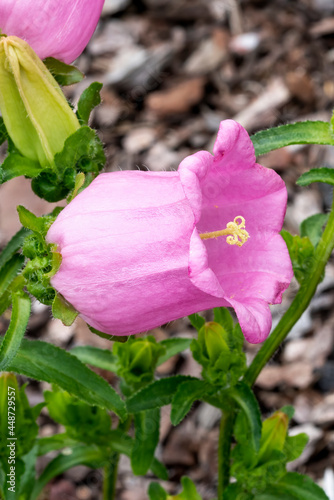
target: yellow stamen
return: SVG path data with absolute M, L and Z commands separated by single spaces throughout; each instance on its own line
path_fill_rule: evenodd
M 245 219 L 241 216 L 236 216 L 233 222 L 227 223 L 226 228 L 222 230 L 200 234 L 200 238 L 204 240 L 216 238 L 220 236 L 228 235 L 225 241 L 230 245 L 236 245 L 240 247 L 249 239 L 250 235 L 245 229 Z

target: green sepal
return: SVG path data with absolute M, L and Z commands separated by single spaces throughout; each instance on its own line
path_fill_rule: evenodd
M 43 236 L 45 236 L 47 232 L 47 228 L 44 219 L 35 215 L 23 206 L 19 205 L 17 208 L 18 213 L 21 224 L 26 228 Z
M 93 109 L 101 103 L 101 99 L 100 92 L 104 84 L 97 82 L 93 82 L 88 88 L 84 90 L 79 100 L 78 105 L 77 115 L 80 123 L 84 125 L 88 125 L 89 118 L 91 113 Z
M 111 335 L 100 331 L 94 328 L 89 325 L 87 325 L 90 331 L 95 334 L 102 338 L 110 341 L 122 343 L 126 343 L 128 341 L 129 337 L 127 336 L 123 336 Z
M 307 186 L 312 183 L 316 182 L 329 184 L 330 185 L 334 185 L 334 171 L 332 168 L 328 168 L 324 167 L 325 168 L 320 168 L 312 169 L 302 174 L 296 182 L 297 185 L 302 186 Z
M 44 58 L 43 62 L 55 79 L 60 86 L 66 86 L 78 83 L 84 78 L 84 75 L 79 69 L 72 65 L 69 65 L 59 60 L 52 57 L 49 57 L 45 59 Z
M 75 320 L 79 313 L 60 293 L 56 293 L 55 297 L 52 303 L 52 313 L 53 317 L 62 321 L 65 326 L 71 326 Z

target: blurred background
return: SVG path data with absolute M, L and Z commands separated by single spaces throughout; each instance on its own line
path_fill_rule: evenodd
M 330 120 L 334 101 L 334 0 L 106 0 L 103 15 L 96 32 L 85 52 L 75 63 L 87 76 L 80 84 L 65 89 L 67 97 L 75 102 L 84 89 L 94 80 L 104 83 L 102 104 L 95 110 L 91 125 L 96 128 L 105 146 L 108 170 L 133 169 L 160 171 L 176 169 L 184 157 L 201 149 L 212 150 L 220 121 L 229 117 L 238 120 L 251 134 L 261 129 L 300 120 Z M 256 388 L 264 417 L 287 403 L 296 407 L 292 433 L 309 433 L 310 441 L 304 454 L 290 468 L 308 474 L 322 484 L 333 482 L 334 450 L 334 267 L 330 262 L 323 281 L 309 308 L 295 326 L 286 343 L 259 377 Z M 169 491 L 175 492 L 181 476 L 187 474 L 196 482 L 205 500 L 215 496 L 217 475 L 216 450 L 218 435 L 219 411 L 204 404 L 196 405 L 179 427 L 171 428 L 168 408 L 163 409 L 159 455 L 170 471 Z M 308 216 L 329 210 L 332 194 L 328 185 L 313 185 L 309 188 L 298 188 L 294 183 L 302 173 L 315 166 L 334 166 L 334 148 L 327 146 L 290 146 L 260 157 L 260 163 L 277 171 L 287 183 L 289 201 L 285 227 L 294 234 L 298 233 L 300 223 Z M 109 348 L 111 343 L 91 334 L 80 319 L 69 329 L 50 317 L 50 310 L 36 302 L 27 335 L 65 347 L 86 344 Z M 0 247 L 20 228 L 15 206 L 21 203 L 38 215 L 50 211 L 50 205 L 33 195 L 27 179 L 17 178 L 0 187 Z M 49 500 L 69 499 L 94 500 L 99 498 L 101 474 L 82 466 L 71 470 L 49 486 Z M 118 500 L 145 500 L 149 478 L 134 478 L 128 461 L 121 457 Z M 159 376 L 175 373 L 199 376 L 200 368 L 187 352 L 170 360 L 159 368 Z M 193 337 L 194 331 L 186 318 L 152 331 L 158 340 L 171 336 Z M 289 304 L 298 286 L 294 281 L 280 306 L 273 307 L 274 325 Z M 47 436 L 60 430 L 43 409 L 40 421 L 42 435 Z M 47 384 L 31 382 L 27 393 L 33 405 L 40 401 Z M 250 361 L 259 347 L 246 345 L 247 353 Z M 9 317 L 0 318 L 0 334 L 5 332 Z

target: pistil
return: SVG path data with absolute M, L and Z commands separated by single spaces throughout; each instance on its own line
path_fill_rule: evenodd
M 249 239 L 250 235 L 245 229 L 245 219 L 241 216 L 237 216 L 234 220 L 226 224 L 226 229 L 210 232 L 200 234 L 200 238 L 203 240 L 216 238 L 222 236 L 227 236 L 226 241 L 229 245 L 236 245 L 240 247 Z

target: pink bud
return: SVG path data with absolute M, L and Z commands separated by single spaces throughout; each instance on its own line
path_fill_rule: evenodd
M 280 303 L 283 291 L 287 288 L 292 277 L 292 268 L 287 248 L 280 234 L 286 209 L 287 194 L 284 182 L 274 171 L 255 163 L 254 148 L 246 130 L 230 119 L 221 123 L 214 149 L 214 156 L 204 151 L 189 156 L 181 164 L 177 172 L 152 172 L 126 171 L 101 174 L 63 210 L 49 230 L 47 237 L 48 242 L 57 244 L 62 256 L 62 265 L 50 282 L 80 313 L 91 326 L 104 332 L 116 335 L 127 335 L 139 333 L 192 313 L 218 306 L 234 307 L 246 339 L 253 343 L 264 341 L 271 328 L 271 314 L 268 304 Z M 228 236 L 225 227 L 237 227 L 231 231 L 238 231 L 238 224 L 228 226 L 231 221 L 240 222 L 242 236 L 245 221 L 248 237 L 241 246 Z M 202 239 L 203 234 L 223 229 L 224 236 Z
M 52 57 L 59 59 L 67 63 L 71 63 L 81 54 L 91 37 L 95 29 L 103 7 L 104 0 L 0 0 L 0 33 L 8 35 L 14 35 L 25 40 L 31 46 L 41 59 Z

